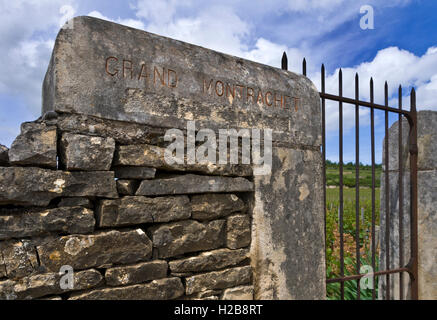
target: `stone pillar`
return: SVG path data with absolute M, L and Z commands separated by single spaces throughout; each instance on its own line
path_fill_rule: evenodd
M 418 116 L 418 243 L 419 250 L 418 255 L 419 299 L 437 299 L 437 160 L 437 112 L 429 111 L 419 111 Z M 389 130 L 389 180 L 390 230 L 390 268 L 399 268 L 399 175 L 398 146 L 399 123 L 397 121 Z M 410 175 L 409 166 L 408 139 L 409 126 L 407 120 L 402 121 L 402 136 L 403 144 L 402 161 L 404 170 L 403 181 L 403 212 L 404 264 L 408 263 L 410 256 Z M 385 187 L 384 174 L 384 169 L 381 178 L 381 235 L 380 270 L 386 269 L 385 254 L 386 250 L 385 239 Z M 391 299 L 399 299 L 399 275 L 391 275 Z M 404 279 L 404 297 L 410 297 L 409 280 L 408 276 L 405 272 Z M 380 298 L 385 298 L 385 277 L 380 277 Z
M 156 128 L 185 130 L 188 121 L 195 121 L 197 130 L 206 128 L 218 132 L 222 129 L 272 129 L 272 170 L 265 175 L 254 175 L 253 218 L 251 254 L 256 299 L 325 299 L 325 269 L 321 158 L 321 130 L 320 99 L 317 89 L 309 79 L 301 75 L 256 63 L 203 48 L 90 17 L 79 17 L 70 22 L 74 27 L 60 30 L 43 86 L 43 114 L 54 111 L 60 114 L 79 114 L 108 120 L 123 121 L 151 128 L 151 136 Z M 79 127 L 91 131 L 99 130 L 98 125 L 91 127 L 79 121 Z

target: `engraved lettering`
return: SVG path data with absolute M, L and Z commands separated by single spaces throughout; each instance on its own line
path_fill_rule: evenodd
M 256 101 L 258 104 L 264 104 L 264 100 L 263 97 L 262 92 L 263 91 L 259 90 Z
M 238 98 L 241 99 L 243 98 L 243 94 L 244 86 L 240 85 L 237 84 L 236 87 L 239 88 L 240 88 L 240 89 L 239 93 Z
M 248 102 L 249 98 L 249 96 L 251 96 L 253 101 L 254 97 L 254 89 L 249 87 L 247 87 L 246 92 L 246 102 Z M 248 92 L 250 91 L 251 93 Z
M 176 88 L 178 83 L 178 79 L 177 74 L 174 70 L 168 69 L 168 87 L 172 88 Z M 171 76 L 172 75 L 174 76 Z
M 105 66 L 106 71 L 109 75 L 114 76 L 118 73 L 119 70 L 116 68 L 113 69 L 113 71 L 112 73 L 109 69 L 109 61 L 111 60 L 115 60 L 115 62 L 118 62 L 118 59 L 115 57 L 108 57 L 106 60 L 106 68 Z
M 265 101 L 267 105 L 268 106 L 272 106 L 273 102 L 274 101 L 270 100 L 270 104 L 268 98 L 269 94 L 270 95 L 270 99 L 273 99 L 272 98 L 272 94 L 269 90 L 267 93 L 266 91 L 265 97 Z
M 165 78 L 165 69 L 163 66 L 162 71 L 162 75 L 161 72 L 160 74 L 158 69 L 155 65 L 154 70 L 154 85 L 156 85 L 156 75 L 158 75 L 160 81 L 162 86 L 165 86 L 165 81 L 164 76 Z
M 222 81 L 217 81 L 215 87 L 215 91 L 218 96 L 223 96 L 224 92 L 224 85 Z M 221 88 L 221 92 L 219 95 L 218 88 L 218 84 L 220 84 Z
M 204 93 L 209 92 L 209 91 L 212 86 L 213 79 L 211 79 L 209 83 L 207 88 L 206 89 L 206 84 L 207 84 L 206 80 L 204 80 L 203 91 Z
M 233 100 L 235 97 L 235 85 L 232 85 L 232 90 L 231 92 L 231 88 L 229 84 L 227 82 L 226 87 L 226 95 L 228 98 L 231 94 Z
M 130 70 L 130 76 L 131 80 L 133 78 L 133 74 L 132 61 L 128 60 L 123 60 L 123 78 L 126 78 L 125 72 L 126 70 Z
M 140 72 L 138 78 L 138 80 L 141 80 L 141 78 L 145 78 L 146 82 L 148 78 L 147 70 L 146 69 L 146 65 L 143 63 L 141 66 Z
M 274 99 L 275 107 L 277 107 L 277 102 L 280 102 L 281 103 L 280 106 L 282 106 L 282 95 L 281 95 L 280 99 L 277 99 L 277 94 L 275 91 L 274 95 Z
M 295 112 L 299 111 L 298 110 L 299 101 L 300 99 L 296 97 L 293 97 L 294 101 L 294 104 Z

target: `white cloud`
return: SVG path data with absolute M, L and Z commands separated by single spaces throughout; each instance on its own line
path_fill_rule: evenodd
M 124 25 L 134 28 L 139 29 L 145 29 L 144 23 L 142 21 L 134 19 L 121 19 L 120 17 L 114 20 L 105 16 L 98 11 L 95 10 L 87 14 L 89 16 L 101 19 L 118 23 Z
M 23 99 L 29 106 L 29 111 L 34 117 L 38 115 L 40 110 L 42 81 L 49 61 L 54 39 L 54 32 L 58 30 L 62 15 L 60 8 L 65 5 L 70 5 L 72 1 L 58 0 L 43 0 L 39 1 L 31 0 L 18 0 L 16 1 L 0 1 L 0 41 L 3 57 L 0 61 L 0 94 L 5 94 L 15 96 L 19 99 Z M 0 107 L 0 112 L 7 112 L 5 105 Z

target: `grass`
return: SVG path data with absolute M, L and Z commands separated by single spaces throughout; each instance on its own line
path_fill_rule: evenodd
M 328 161 L 326 163 L 326 182 L 327 186 L 339 186 L 339 165 Z M 361 187 L 372 187 L 372 170 L 371 166 L 361 164 L 359 169 L 359 181 Z M 346 163 L 348 164 L 344 164 L 343 171 L 343 185 L 347 187 L 355 187 L 355 165 L 351 163 Z M 380 188 L 380 183 L 381 165 L 375 165 L 375 187 Z
M 360 261 L 361 265 L 372 265 L 371 246 L 372 206 L 371 169 L 367 166 L 360 166 L 359 228 L 358 235 L 356 231 L 356 223 L 355 188 L 350 188 L 347 186 L 355 186 L 355 167 L 344 166 L 344 185 L 346 186 L 343 190 L 343 209 L 344 271 L 345 275 L 352 275 L 357 274 L 356 265 L 356 240 L 358 237 L 360 254 Z M 334 164 L 327 164 L 327 195 L 326 203 L 327 207 L 326 224 L 326 244 L 327 278 L 336 278 L 340 276 L 340 241 L 339 218 L 339 192 L 338 165 Z M 375 225 L 379 226 L 380 192 L 379 186 L 381 167 L 377 166 L 375 169 L 375 182 L 377 182 L 375 190 Z M 345 299 L 356 299 L 357 289 L 357 281 L 347 281 L 345 284 Z M 327 284 L 327 298 L 332 300 L 340 299 L 340 283 Z M 372 289 L 361 289 L 361 299 L 371 299 L 372 295 Z M 378 261 L 378 252 L 376 252 L 376 265 Z

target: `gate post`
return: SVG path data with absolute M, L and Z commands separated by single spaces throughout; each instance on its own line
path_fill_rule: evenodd
M 399 130 L 399 121 L 390 128 L 389 134 L 391 155 L 389 160 L 390 166 L 393 170 L 390 174 L 390 209 L 391 220 L 390 225 L 391 241 L 391 261 L 397 265 L 399 260 L 398 241 L 397 223 L 399 216 L 399 197 L 403 198 L 404 212 L 403 210 L 404 258 L 406 264 L 409 260 L 412 276 L 417 275 L 417 281 L 412 281 L 409 286 L 406 279 L 404 294 L 405 298 L 426 300 L 427 299 L 437 299 L 437 213 L 436 209 L 437 203 L 437 143 L 437 112 L 431 111 L 421 111 L 417 113 L 416 129 L 412 127 L 413 132 L 409 132 L 409 127 L 407 121 L 403 120 L 402 130 L 403 142 L 402 162 L 404 168 L 411 168 L 403 173 L 404 189 L 404 195 L 399 194 L 398 173 L 398 161 L 397 157 L 398 151 L 397 137 Z M 393 294 L 390 298 L 398 298 L 398 281 L 392 281 L 392 290 Z M 417 158 L 417 190 L 414 194 L 414 163 Z M 410 215 L 410 210 L 417 210 L 417 223 Z M 410 187 L 413 192 L 412 196 L 417 195 L 417 204 L 410 200 Z M 412 138 L 415 134 L 413 130 L 417 130 L 417 140 Z M 411 134 L 409 147 L 407 143 L 409 134 Z M 384 250 L 384 245 L 382 240 L 380 249 Z M 415 141 L 417 141 L 417 147 L 413 146 Z M 412 167 L 409 166 L 411 156 Z M 413 241 L 409 242 L 410 234 Z

